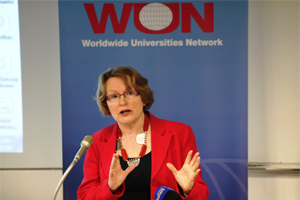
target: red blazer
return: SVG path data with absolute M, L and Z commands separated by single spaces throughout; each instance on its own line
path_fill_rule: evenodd
M 166 186 L 180 193 L 179 187 L 172 173 L 165 164 L 172 163 L 178 171 L 182 166 L 189 151 L 193 149 L 193 154 L 197 152 L 197 148 L 195 138 L 192 130 L 190 126 L 177 122 L 175 122 L 159 119 L 150 114 L 151 132 L 151 149 L 152 165 L 150 190 L 151 192 L 151 200 L 154 200 L 154 194 L 159 186 Z M 108 185 L 108 177 L 111 161 L 116 148 L 117 130 L 117 124 L 114 124 L 98 131 L 92 135 L 94 139 L 94 143 L 86 153 L 84 165 L 83 167 L 84 177 L 81 184 L 78 189 L 77 194 L 79 200 L 116 200 L 123 195 L 125 188 L 125 183 L 122 184 L 115 194 L 112 194 Z M 207 186 L 202 179 L 202 173 L 200 170 L 200 174 L 196 177 L 193 189 L 187 197 L 182 197 L 183 199 L 190 200 L 201 200 L 207 199 L 209 192 Z

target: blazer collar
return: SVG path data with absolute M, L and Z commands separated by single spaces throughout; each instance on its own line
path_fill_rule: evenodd
M 169 148 L 171 138 L 171 134 L 168 134 L 164 125 L 161 120 L 157 118 L 150 113 L 151 133 L 151 138 L 152 150 L 151 148 L 152 156 L 152 166 L 151 181 L 159 171 L 162 168 L 168 166 L 162 166 L 166 157 L 167 152 Z

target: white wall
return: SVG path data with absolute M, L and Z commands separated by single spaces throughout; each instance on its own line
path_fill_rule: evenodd
M 288 163 L 300 163 L 300 148 L 299 143 L 300 139 L 299 114 L 299 39 L 299 1 L 249 1 L 249 91 L 248 118 L 249 116 L 248 133 L 248 158 L 249 162 Z M 256 172 L 250 171 L 248 177 L 248 191 L 249 199 L 283 200 L 281 199 L 300 200 L 300 180 L 299 173 L 278 173 Z
M 272 2 L 266 1 L 250 1 L 249 7 L 249 93 L 249 159 L 250 162 L 273 162 L 300 163 L 299 146 L 300 135 L 299 134 L 299 32 L 299 1 L 276 1 Z
M 300 139 L 299 130 L 299 1 L 249 1 L 249 162 L 277 162 L 300 163 L 299 144 Z M 32 119 L 24 119 L 38 121 L 37 126 L 24 127 L 24 132 L 33 132 L 39 140 L 40 134 L 47 134 L 49 138 L 58 141 L 52 146 L 62 152 L 61 127 L 59 40 L 58 19 L 58 6 L 56 0 L 42 1 L 32 1 L 20 0 L 20 14 L 21 48 L 24 88 L 36 92 L 32 96 L 24 92 L 24 112 L 32 113 Z M 62 153 L 58 156 L 50 155 L 45 151 L 45 159 L 53 159 L 55 164 L 49 164 L 49 168 L 42 166 L 37 169 L 7 170 L 0 170 L 0 200 L 32 200 L 51 199 L 57 184 L 62 174 Z M 262 199 L 271 200 L 282 199 L 299 200 L 300 179 L 298 174 L 264 173 L 249 172 L 249 199 Z M 53 103 L 43 104 L 48 97 Z M 35 151 L 40 151 L 43 147 L 38 144 Z M 62 188 L 57 199 L 62 199 Z

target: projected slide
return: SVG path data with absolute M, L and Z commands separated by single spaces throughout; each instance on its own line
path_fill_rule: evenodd
M 0 152 L 14 153 L 23 152 L 23 130 L 22 97 L 21 72 L 20 49 L 19 20 L 18 5 L 18 1 L 0 0 Z

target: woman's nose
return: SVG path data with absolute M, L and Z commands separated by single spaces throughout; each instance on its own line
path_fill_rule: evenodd
M 124 94 L 122 94 L 121 96 L 120 94 L 119 104 L 122 105 L 126 104 L 126 99 Z

